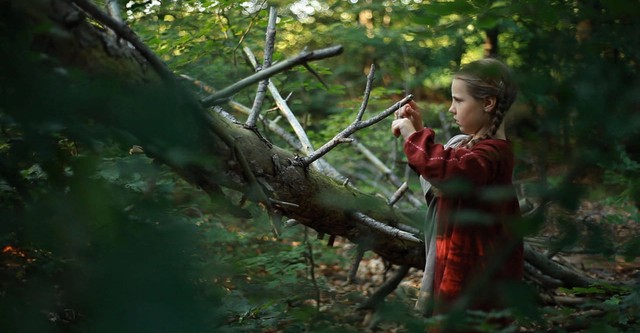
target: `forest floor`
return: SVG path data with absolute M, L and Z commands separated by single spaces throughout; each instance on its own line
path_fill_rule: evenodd
M 413 309 L 423 272 L 412 268 L 395 291 L 386 297 L 385 304 L 394 307 L 384 315 L 368 310 L 359 310 L 357 306 L 367 300 L 394 272 L 397 267 L 389 267 L 385 261 L 369 251 L 360 263 L 355 281 L 348 283 L 350 265 L 348 260 L 334 261 L 335 258 L 352 258 L 355 245 L 337 238 L 334 244 L 335 256 L 317 259 L 314 266 L 315 280 L 319 280 L 320 303 L 312 296 L 304 300 L 304 304 L 318 309 L 316 326 L 307 328 L 311 331 L 319 326 L 334 332 L 373 332 L 394 333 L 424 331 L 420 324 L 424 321 Z M 564 215 L 561 211 L 550 210 L 548 216 L 554 216 L 540 232 L 533 237 L 527 238 L 528 243 L 545 254 L 554 247 L 548 244 L 571 245 L 553 253 L 553 259 L 585 275 L 611 284 L 636 285 L 640 282 L 640 262 L 637 238 L 640 233 L 639 213 L 636 207 L 621 207 L 606 201 L 592 201 L 583 202 L 575 214 Z M 638 324 L 637 311 L 640 311 L 640 300 L 635 300 L 631 307 L 622 306 L 623 299 L 629 292 L 609 292 L 601 287 L 583 289 L 579 294 L 560 288 L 547 289 L 543 294 L 550 297 L 536 305 L 546 310 L 541 321 L 524 324 L 519 328 L 519 332 L 556 332 L 562 327 L 568 332 L 576 331 L 595 332 L 633 332 L 633 329 L 623 329 Z M 33 269 L 34 265 L 43 266 L 27 256 L 25 252 L 7 246 L 2 249 L 0 282 L 21 279 Z M 292 317 L 276 315 L 276 327 L 257 330 L 261 332 L 290 332 L 285 328 Z M 606 320 L 619 330 L 589 330 L 590 319 Z M 234 319 L 235 332 L 249 332 L 241 321 Z M 280 287 L 280 293 L 290 293 L 296 300 L 300 293 Z M 622 254 L 626 250 L 632 250 L 633 260 L 627 260 Z M 593 303 L 610 304 L 609 308 L 603 309 Z M 631 239 L 636 239 L 635 247 L 626 247 Z M 577 324 L 568 321 L 578 317 L 584 320 Z M 563 223 L 562 221 L 579 221 L 580 223 Z M 73 313 L 78 312 L 82 313 L 83 309 L 73 309 Z M 318 254 L 323 251 L 317 248 L 314 253 Z M 283 299 L 293 298 L 286 295 Z
M 630 285 L 640 283 L 640 258 L 629 260 L 622 255 L 616 253 L 622 250 L 623 245 L 640 234 L 640 223 L 635 219 L 638 215 L 636 208 L 625 208 L 612 206 L 604 202 L 584 202 L 572 218 L 573 221 L 581 221 L 579 228 L 574 230 L 563 230 L 564 226 L 554 219 L 550 220 L 547 226 L 534 237 L 528 238 L 527 242 L 542 252 L 548 253 L 548 244 L 568 234 L 582 235 L 587 240 L 574 242 L 571 247 L 554 252 L 552 259 L 589 277 L 614 284 L 620 283 Z M 362 260 L 358 268 L 356 283 L 347 283 L 347 275 L 350 267 L 342 267 L 335 265 L 320 264 L 317 270 L 331 285 L 331 295 L 325 295 L 320 309 L 332 313 L 331 317 L 358 330 L 373 332 L 410 332 L 407 328 L 397 322 L 375 322 L 375 313 L 368 310 L 355 311 L 353 295 L 362 295 L 361 301 L 375 292 L 380 285 L 393 274 L 393 268 L 389 269 L 383 259 L 374 254 Z M 571 308 L 571 316 L 576 317 L 582 314 L 601 317 L 602 313 L 594 312 L 584 305 L 591 301 L 606 301 L 603 290 L 595 289 L 591 295 L 587 290 L 584 294 L 575 294 L 561 288 L 546 291 L 553 299 L 538 306 L 561 311 Z M 412 268 L 397 288 L 387 299 L 402 302 L 410 309 L 415 301 L 422 276 L 422 271 Z M 584 324 L 573 327 L 545 316 L 548 321 L 518 328 L 520 332 L 535 332 L 556 331 L 565 324 L 567 331 L 587 331 L 590 325 Z M 353 244 L 336 242 L 334 246 L 346 256 L 353 250 Z M 602 255 L 607 251 L 617 252 L 609 255 Z M 563 301 L 554 304 L 554 297 Z

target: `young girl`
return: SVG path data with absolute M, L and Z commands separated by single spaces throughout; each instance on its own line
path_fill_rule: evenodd
M 427 261 L 421 294 L 422 298 L 433 294 L 436 313 L 446 312 L 456 301 L 467 309 L 489 310 L 504 307 L 502 284 L 507 281 L 520 280 L 523 274 L 523 249 L 521 237 L 515 234 L 512 229 L 519 215 L 519 204 L 512 185 L 512 174 L 514 166 L 514 155 L 512 146 L 505 136 L 503 119 L 516 97 L 516 91 L 509 69 L 496 59 L 483 59 L 468 64 L 454 75 L 451 87 L 452 103 L 449 111 L 466 137 L 456 144 L 447 147 L 434 143 L 434 130 L 424 127 L 416 104 L 412 102 L 396 112 L 396 118 L 392 124 L 392 134 L 405 138 L 404 149 L 409 165 L 425 180 L 422 185 L 432 185 L 437 189 L 429 191 L 436 197 L 435 228 L 435 254 L 427 252 Z M 425 240 L 429 251 L 429 239 Z

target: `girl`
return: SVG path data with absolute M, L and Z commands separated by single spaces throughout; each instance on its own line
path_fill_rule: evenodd
M 457 143 L 447 147 L 434 143 L 434 130 L 424 127 L 416 104 L 412 102 L 396 112 L 396 118 L 392 124 L 392 134 L 404 137 L 404 150 L 410 166 L 424 179 L 423 188 L 432 184 L 436 189 L 430 189 L 436 199 L 434 246 L 429 249 L 430 239 L 426 239 L 427 251 L 427 261 L 419 303 L 433 293 L 435 312 L 440 313 L 450 309 L 456 300 L 458 305 L 468 309 L 489 310 L 505 306 L 499 289 L 503 282 L 521 279 L 523 274 L 523 247 L 521 237 L 514 233 L 510 224 L 519 217 L 519 204 L 512 185 L 512 174 L 514 166 L 514 155 L 511 143 L 506 139 L 503 119 L 516 97 L 516 89 L 509 70 L 503 63 L 494 59 L 483 59 L 468 64 L 454 75 L 451 87 L 452 103 L 449 110 L 460 129 L 467 136 Z

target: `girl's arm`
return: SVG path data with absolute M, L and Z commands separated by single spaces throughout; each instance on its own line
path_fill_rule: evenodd
M 408 136 L 404 144 L 404 150 L 410 166 L 423 177 L 431 181 L 445 181 L 459 176 L 469 180 L 476 184 L 486 184 L 494 180 L 502 153 L 499 148 L 493 144 L 480 142 L 472 149 L 463 148 L 453 149 L 445 149 L 443 145 L 434 143 L 435 132 L 428 128 L 417 131 Z

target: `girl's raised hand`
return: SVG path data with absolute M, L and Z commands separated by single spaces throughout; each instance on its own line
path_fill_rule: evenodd
M 421 114 L 415 101 L 409 101 L 409 103 L 405 105 L 396 111 L 396 119 L 404 118 L 408 118 L 412 122 L 413 127 L 416 131 L 423 130 L 424 126 Z
M 405 140 L 409 135 L 410 135 L 416 131 L 413 125 L 411 120 L 408 118 L 400 118 L 393 121 L 391 126 L 392 132 L 395 137 L 402 135 Z

